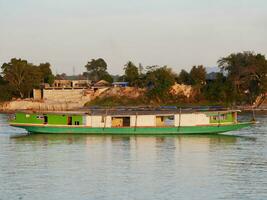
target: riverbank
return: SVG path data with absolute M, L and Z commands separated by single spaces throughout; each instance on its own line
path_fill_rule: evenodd
M 60 111 L 73 110 L 77 109 L 82 108 L 87 101 L 87 100 L 82 101 L 82 100 L 74 102 L 75 101 L 70 102 L 46 101 L 38 101 L 30 99 L 26 99 L 20 100 L 21 99 L 18 100 L 8 101 L 0 103 L 0 112 L 3 113 L 10 113 L 14 112 L 18 110 L 27 110 L 46 111 Z
M 154 101 L 149 98 L 144 94 L 144 90 L 129 87 L 127 88 L 111 88 L 97 95 L 91 95 L 84 97 L 76 97 L 71 99 L 62 97 L 62 98 L 47 99 L 39 100 L 35 100 L 30 98 L 26 99 L 17 99 L 10 101 L 0 102 L 0 113 L 12 113 L 21 110 L 48 111 L 64 111 L 81 109 L 85 106 L 92 106 L 115 107 L 122 106 L 126 107 L 133 106 L 150 106 L 154 107 L 165 106 L 188 107 L 213 106 L 218 106 L 229 107 L 225 104 L 206 101 L 201 101 L 195 102 L 188 99 L 181 98 L 177 99 L 170 97 L 163 102 Z M 256 109 L 249 105 L 231 107 L 232 109 L 236 109 L 247 112 L 255 111 L 258 112 L 267 112 L 267 100 L 265 100 Z

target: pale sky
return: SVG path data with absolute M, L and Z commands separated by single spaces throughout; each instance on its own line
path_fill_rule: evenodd
M 103 57 L 108 64 L 108 71 L 113 74 L 122 74 L 123 65 L 129 60 L 145 65 L 168 65 L 178 72 L 183 68 L 188 70 L 194 65 L 202 64 L 207 67 L 216 66 L 217 60 L 221 57 L 226 56 L 233 52 L 245 51 L 249 50 L 267 55 L 267 0 L 0 0 L 0 64 L 7 62 L 14 57 L 26 59 L 35 64 L 42 62 L 50 62 L 54 73 L 62 73 L 73 74 L 73 66 L 76 74 L 85 70 L 84 65 L 93 58 Z

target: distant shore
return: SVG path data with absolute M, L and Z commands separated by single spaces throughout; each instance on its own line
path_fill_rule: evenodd
M 30 105 L 27 107 L 21 107 L 20 109 L 19 105 L 14 107 L 8 107 L 9 103 L 13 103 L 17 101 L 10 101 L 6 102 L 1 102 L 0 105 L 0 113 L 5 114 L 9 114 L 14 113 L 20 110 L 29 110 L 38 112 L 55 111 L 63 111 L 76 110 L 84 107 L 79 105 L 70 107 L 61 107 L 57 107 L 50 103 L 43 103 L 43 105 L 45 106 L 36 108 L 36 106 L 30 106 L 37 102 L 31 101 L 25 101 Z M 243 112 L 251 112 L 255 111 L 257 113 L 267 113 L 267 105 L 263 105 L 261 106 L 253 109 L 251 106 L 240 106 L 232 107 L 232 109 L 237 109 L 242 111 Z M 198 106 L 208 106 L 206 105 L 199 104 L 195 104 L 191 106 L 193 107 Z M 190 107 L 190 105 L 183 105 L 185 106 L 180 106 L 183 107 Z M 22 99 L 22 103 L 24 103 L 23 101 Z M 131 106 L 130 104 L 129 107 Z

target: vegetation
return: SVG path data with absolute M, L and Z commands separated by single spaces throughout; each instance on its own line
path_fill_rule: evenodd
M 108 96 L 110 97 L 100 98 L 99 97 L 85 104 L 85 106 L 104 106 L 108 107 L 121 106 L 132 106 L 143 105 L 147 105 L 148 99 L 147 99 L 144 97 L 135 98 L 131 98 L 126 96 Z
M 93 59 L 86 64 L 85 67 L 87 70 L 87 75 L 89 79 L 96 82 L 100 80 L 105 80 L 111 83 L 113 80 L 112 76 L 107 72 L 107 64 L 104 59 L 100 58 L 96 59 Z
M 55 78 L 51 70 L 51 66 L 50 63 L 42 63 L 37 67 L 39 67 L 41 74 L 43 84 L 44 83 L 49 83 L 47 84 L 52 85 L 55 79 Z
M 13 97 L 18 97 L 22 98 L 29 97 L 31 93 L 34 88 L 39 88 L 41 83 L 49 83 L 53 82 L 54 77 L 50 68 L 50 64 L 48 63 L 41 64 L 38 66 L 32 65 L 34 64 L 29 63 L 25 60 L 13 58 L 8 63 L 4 63 L 1 68 L 2 68 L 2 78 L 0 90 L 1 96 L 1 100 L 7 100 Z
M 203 91 L 204 97 L 205 99 L 211 102 L 217 102 L 218 104 L 222 104 L 231 105 L 233 101 L 234 97 L 233 90 L 231 82 L 227 80 L 227 77 L 222 74 L 224 73 L 216 73 L 216 76 L 214 80 L 208 81 L 206 83 L 203 87 Z
M 139 74 L 138 69 L 130 60 L 125 66 L 124 68 L 125 74 L 121 79 L 126 81 L 130 83 L 128 84 L 131 86 L 138 86 L 139 78 Z
M 256 97 L 261 94 L 266 93 L 267 89 L 267 61 L 264 55 L 259 54 L 255 54 L 251 52 L 244 52 L 242 53 L 232 54 L 219 60 L 218 63 L 221 70 L 227 73 L 227 77 L 228 85 L 232 88 L 233 98 L 233 103 L 244 103 L 251 102 L 255 101 Z
M 162 67 L 154 67 L 150 68 L 148 72 L 146 74 L 146 78 L 148 89 L 147 96 L 152 100 L 158 102 L 166 102 L 170 96 L 169 92 L 172 85 L 174 85 L 175 81 L 176 74 L 173 73 L 171 69 L 166 66 Z
M 218 65 L 222 72 L 207 74 L 205 67 L 201 65 L 193 66 L 189 72 L 183 70 L 177 75 L 172 69 L 166 66 L 151 66 L 143 67 L 141 64 L 137 65 L 130 61 L 125 64 L 124 69 L 124 74 L 121 76 L 112 76 L 107 71 L 107 64 L 103 58 L 92 59 L 85 65 L 86 71 L 82 76 L 87 77 L 95 82 L 101 80 L 112 82 L 113 78 L 117 81 L 127 81 L 131 87 L 145 88 L 146 94 L 142 97 L 132 99 L 128 97 L 112 97 L 98 98 L 88 104 L 93 105 L 121 105 L 160 104 L 164 105 L 169 104 L 213 104 L 235 105 L 250 104 L 260 95 L 266 94 L 267 90 L 267 61 L 264 55 L 251 52 L 243 52 L 229 55 L 218 60 Z M 24 60 L 13 58 L 9 62 L 2 65 L 2 73 L 0 77 L 0 100 L 8 100 L 14 97 L 18 97 L 22 98 L 29 97 L 33 88 L 39 88 L 41 83 L 53 84 L 54 78 L 49 63 L 42 63 L 37 66 Z M 190 98 L 179 95 L 176 96 L 170 93 L 170 88 L 176 83 L 193 86 L 193 94 Z M 68 76 L 64 73 L 55 77 L 58 79 L 63 79 Z

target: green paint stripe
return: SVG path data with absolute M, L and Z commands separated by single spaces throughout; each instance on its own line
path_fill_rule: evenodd
M 138 128 L 140 127 L 134 128 L 131 127 L 127 128 L 100 128 L 78 127 L 74 127 L 68 126 L 70 127 L 50 126 L 28 126 L 20 124 L 16 124 L 10 125 L 26 129 L 28 132 L 35 133 L 53 133 L 57 134 L 60 133 L 83 134 L 121 134 L 138 135 L 142 134 L 147 135 L 170 134 L 203 134 L 218 133 L 236 130 L 249 126 L 253 123 L 239 123 L 237 124 L 226 125 L 220 126 L 197 126 L 179 127 L 181 128 L 175 127 L 171 127 L 159 128 L 155 127 L 149 128 Z

